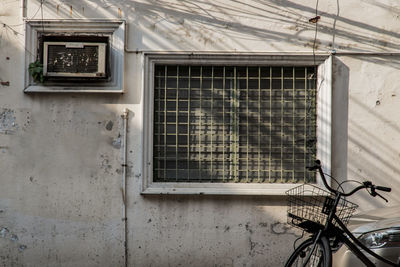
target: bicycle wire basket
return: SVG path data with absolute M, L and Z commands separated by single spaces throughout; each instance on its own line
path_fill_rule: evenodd
M 334 204 L 335 195 L 325 190 L 311 184 L 303 184 L 286 191 L 288 198 L 287 208 L 288 216 L 288 223 L 296 227 L 309 231 L 313 231 L 315 226 L 320 227 L 324 226 L 326 224 L 327 218 Z M 337 205 L 336 214 L 339 219 L 346 225 L 358 206 L 342 197 Z

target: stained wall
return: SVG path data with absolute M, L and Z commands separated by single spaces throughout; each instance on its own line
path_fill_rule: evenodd
M 399 203 L 399 122 L 399 56 L 381 53 L 396 52 L 399 37 L 399 5 L 397 1 L 348 0 L 344 1 L 319 1 L 317 8 L 320 19 L 317 27 L 308 20 L 316 15 L 316 1 L 172 1 L 103 1 L 99 0 L 71 1 L 18 1 L 0 1 L 0 98 L 0 266 L 125 266 L 125 230 L 123 216 L 124 200 L 122 192 L 122 146 L 123 122 L 121 116 L 125 108 L 129 109 L 127 144 L 127 248 L 128 266 L 281 266 L 291 251 L 293 240 L 300 234 L 286 225 L 285 196 L 213 196 L 141 195 L 143 145 L 142 141 L 143 121 L 148 118 L 143 112 L 143 57 L 145 51 L 296 53 L 333 52 L 332 174 L 341 180 L 369 178 L 378 184 L 393 186 L 394 190 L 388 198 L 391 206 Z M 127 23 L 127 49 L 135 52 L 125 53 L 125 94 L 24 93 L 25 60 L 25 42 L 24 19 L 47 19 L 76 18 L 124 19 Z M 354 199 L 365 210 L 386 205 L 381 201 L 371 200 L 367 194 L 361 194 Z

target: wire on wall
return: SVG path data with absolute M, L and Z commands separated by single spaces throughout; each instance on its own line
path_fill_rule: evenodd
M 15 29 L 15 27 L 19 27 L 23 25 L 24 25 L 24 23 L 16 24 L 8 24 L 2 21 L 0 21 L 0 28 L 2 24 L 3 25 L 2 29 L 0 31 L 0 45 L 2 40 L 4 29 L 6 33 L 6 34 L 10 31 L 16 36 L 24 36 L 24 34 Z M 44 24 L 43 5 L 45 1 L 46 0 L 40 0 L 40 4 L 38 8 L 35 12 L 35 14 L 29 19 L 34 19 L 39 12 L 40 10 L 41 12 L 42 32 L 44 32 Z M 19 39 L 18 42 L 22 46 L 24 50 L 32 56 L 34 55 L 33 53 L 26 48 L 25 44 L 20 43 Z M 0 78 L 0 85 L 5 86 L 9 86 L 9 81 L 5 82 L 4 80 Z M 25 8 L 26 3 L 27 2 L 23 1 L 23 8 Z M 38 60 L 38 53 L 36 56 Z
M 2 21 L 0 21 L 0 25 L 3 25 L 3 29 L 10 30 L 11 30 L 14 35 L 18 35 L 23 36 L 25 35 L 14 28 L 14 27 L 18 27 L 24 25 L 24 23 L 18 24 L 8 24 Z M 42 31 L 43 33 L 44 31 L 44 23 L 43 6 L 45 2 L 45 0 L 40 0 L 40 4 L 39 6 L 32 17 L 28 19 L 30 19 L 30 20 L 35 18 L 39 12 L 40 10 L 41 12 Z M 23 47 L 25 51 L 29 53 L 31 55 L 33 55 L 33 53 L 26 48 L 24 44 L 22 44 Z M 0 37 L 2 36 L 3 32 L 1 31 Z M 1 37 L 0 41 L 1 43 Z
M 41 0 L 40 4 L 41 16 L 42 31 L 43 34 L 44 30 L 44 24 L 43 20 L 44 22 L 43 10 L 43 6 L 44 0 Z
M 308 21 L 315 24 L 314 38 L 313 43 L 313 49 L 312 49 L 314 65 L 314 75 L 318 72 L 316 72 L 317 70 L 316 61 L 315 57 L 316 43 L 318 31 L 318 21 L 320 20 L 320 16 L 318 14 L 318 8 L 319 0 L 316 0 L 315 13 L 315 17 L 312 18 Z
M 0 25 L 2 24 L 3 26 L 1 30 L 0 31 L 0 45 L 1 43 L 3 38 L 3 34 L 5 31 L 8 37 L 8 31 L 11 31 L 15 35 L 19 35 L 23 36 L 24 35 L 20 33 L 11 26 L 7 24 L 0 21 Z M 10 86 L 10 82 L 5 80 L 3 80 L 0 76 L 0 85 L 3 86 Z M 9 60 L 9 57 L 6 57 L 7 60 Z

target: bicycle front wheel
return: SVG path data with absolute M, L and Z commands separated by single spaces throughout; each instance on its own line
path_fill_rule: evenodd
M 328 239 L 326 237 L 322 236 L 316 245 L 314 251 L 311 251 L 313 247 L 314 242 L 312 238 L 308 239 L 301 244 L 293 253 L 290 257 L 284 267 L 306 267 L 304 266 L 313 267 L 330 267 L 332 263 L 332 254 L 330 248 Z M 312 252 L 309 258 L 308 256 Z

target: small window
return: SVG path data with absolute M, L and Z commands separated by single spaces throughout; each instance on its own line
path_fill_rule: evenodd
M 84 92 L 119 93 L 123 92 L 124 62 L 124 21 L 104 20 L 63 20 L 59 21 L 49 20 L 44 21 L 38 20 L 27 20 L 26 45 L 26 69 L 28 70 L 30 63 L 39 61 L 43 69 L 43 77 L 40 81 L 32 78 L 26 70 L 25 83 L 25 92 Z
M 182 194 L 191 193 L 214 194 L 280 194 L 295 183 L 319 183 L 315 173 L 305 171 L 305 167 L 311 165 L 316 158 L 321 158 L 329 170 L 330 162 L 330 109 L 330 60 L 288 56 L 278 59 L 268 56 L 228 56 L 218 55 L 213 58 L 202 55 L 194 56 L 177 55 L 175 62 L 167 55 L 147 55 L 148 65 L 146 95 L 144 143 L 145 147 L 145 175 L 143 183 L 143 193 L 173 193 Z

